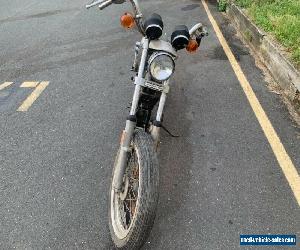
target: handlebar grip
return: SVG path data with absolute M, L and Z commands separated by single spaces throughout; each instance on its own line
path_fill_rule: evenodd
M 98 0 L 90 4 L 86 5 L 87 10 L 88 9 L 92 7 L 101 3 L 102 1 L 103 0 Z
M 107 0 L 109 1 L 106 1 L 103 3 L 99 5 L 99 9 L 102 10 L 112 4 L 114 2 L 111 0 Z

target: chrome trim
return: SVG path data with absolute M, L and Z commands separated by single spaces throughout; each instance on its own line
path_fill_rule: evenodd
M 166 52 L 161 51 L 163 52 L 154 52 L 150 57 L 148 61 L 148 71 L 151 77 L 155 79 L 153 80 L 159 81 L 157 82 L 162 82 L 166 81 L 171 78 L 171 77 L 174 73 L 175 69 L 175 62 L 173 56 Z M 154 59 L 160 56 L 161 56 L 163 55 L 167 56 L 171 58 L 173 63 L 173 68 L 172 73 L 167 79 L 161 80 L 161 81 L 152 76 L 150 68 L 152 63 Z
M 162 40 L 157 39 L 159 40 L 151 40 L 149 46 L 149 48 L 155 50 L 160 51 L 164 51 L 170 54 L 175 58 L 172 59 L 177 59 L 177 53 L 176 51 L 170 43 Z
M 146 30 L 149 28 L 153 27 L 157 27 L 161 30 L 163 30 L 162 27 L 156 24 L 151 24 L 147 26 Z
M 129 0 L 132 5 L 135 15 L 135 19 L 138 29 L 143 36 L 145 36 L 145 31 L 143 23 L 143 15 L 140 9 L 139 5 L 138 0 Z
M 149 41 L 147 38 L 143 38 L 141 43 L 143 48 L 142 55 L 139 67 L 138 74 L 137 78 L 135 80 L 135 84 L 136 84 L 133 97 L 132 104 L 131 108 L 130 115 L 135 115 L 138 104 L 141 88 L 141 84 L 143 77 L 144 71 L 148 53 Z
M 177 35 L 177 36 L 173 38 L 172 42 L 172 44 L 174 40 L 181 37 L 187 40 L 188 42 L 189 40 L 186 36 L 182 35 Z
M 162 92 L 159 103 L 157 112 L 156 117 L 156 121 L 162 122 L 161 121 L 162 117 L 164 108 L 165 106 L 165 101 L 166 103 L 167 94 L 163 92 Z M 165 82 L 165 85 L 168 85 L 168 82 Z
M 163 84 L 147 80 L 144 81 L 144 86 L 151 89 L 161 92 L 163 92 L 164 88 Z

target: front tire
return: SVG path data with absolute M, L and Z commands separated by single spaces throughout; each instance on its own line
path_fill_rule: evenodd
M 155 217 L 158 198 L 159 174 L 159 166 L 157 157 L 151 136 L 147 132 L 137 130 L 134 134 L 132 144 L 131 146 L 132 150 L 128 157 L 128 163 L 124 177 L 123 188 L 122 192 L 118 193 L 115 192 L 111 184 L 109 195 L 109 227 L 113 243 L 117 249 L 128 250 L 140 249 L 140 248 L 145 242 L 153 225 Z M 113 179 L 115 169 L 114 167 L 113 174 Z

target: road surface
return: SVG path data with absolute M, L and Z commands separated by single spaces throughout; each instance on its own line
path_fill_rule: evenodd
M 134 43 L 141 37 L 136 31 L 124 31 L 119 24 L 119 17 L 129 9 L 129 5 L 112 6 L 101 12 L 95 9 L 88 11 L 84 9 L 85 1 L 79 0 L 24 1 L 12 0 L 8 1 L 0 0 L 0 84 L 6 83 L 0 93 L 0 249 L 111 249 L 112 245 L 107 226 L 107 195 L 113 159 L 117 149 L 120 133 L 124 126 L 133 91 L 130 68 L 133 58 Z M 252 109 L 215 32 L 201 1 L 191 0 L 140 0 L 146 15 L 156 12 L 162 15 L 165 23 L 165 33 L 170 34 L 176 24 L 185 24 L 190 27 L 199 21 L 208 27 L 210 35 L 204 40 L 198 53 L 191 56 L 184 51 L 180 51 L 172 88 L 168 100 L 165 116 L 165 127 L 182 137 L 173 139 L 163 132 L 160 155 L 161 173 L 160 199 L 155 224 L 148 241 L 143 249 L 239 249 L 239 234 L 295 234 L 300 237 L 300 209 L 294 193 L 255 114 Z M 208 5 L 227 41 L 298 173 L 300 164 L 300 130 L 292 120 L 280 97 L 267 89 L 263 74 L 255 65 L 253 57 L 236 37 L 233 29 L 222 15 L 216 11 L 215 1 L 208 1 Z M 46 85 L 36 93 L 35 98 L 28 98 L 41 82 Z M 28 103 L 23 110 L 19 110 L 26 99 Z

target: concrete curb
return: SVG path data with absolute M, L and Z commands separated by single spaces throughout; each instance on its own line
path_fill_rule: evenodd
M 280 85 L 288 99 L 294 103 L 296 108 L 299 113 L 300 111 L 300 73 L 292 64 L 282 53 L 278 47 L 278 46 L 274 44 L 268 36 L 254 24 L 244 12 L 244 11 L 234 4 L 229 4 L 227 9 L 227 13 L 229 17 L 233 22 L 239 32 L 243 37 L 245 41 L 253 51 L 260 59 L 265 65 L 277 83 Z

